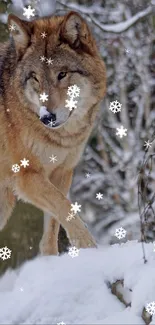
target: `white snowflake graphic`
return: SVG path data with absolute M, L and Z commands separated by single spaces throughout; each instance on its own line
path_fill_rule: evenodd
M 42 31 L 41 36 L 44 40 L 45 37 L 46 39 L 47 33 L 43 32 Z
M 22 292 L 25 290 L 21 287 L 20 290 Z
M 13 166 L 12 164 L 12 170 L 15 174 L 16 173 L 20 171 L 20 166 L 18 164 L 14 164 Z
M 123 136 L 127 136 L 127 135 L 126 131 L 127 133 L 127 129 L 125 129 L 122 125 L 119 129 L 118 127 L 117 130 L 116 135 L 118 135 L 121 139 Z
M 79 254 L 79 249 L 78 249 L 74 246 L 72 247 L 70 247 L 69 250 L 68 255 L 69 255 L 73 258 L 78 256 Z
M 150 315 L 154 315 L 155 313 L 155 301 L 151 302 L 146 305 L 146 310 Z
M 24 160 L 20 160 L 21 162 L 20 166 L 23 166 L 25 169 L 28 165 L 29 167 L 29 160 L 26 160 L 26 158 L 22 159 Z
M 100 192 L 96 194 L 96 198 L 99 200 L 103 199 L 103 194 L 101 194 Z
M 41 95 L 40 93 L 40 101 L 44 102 L 47 101 L 48 101 L 48 96 L 44 91 Z
M 0 248 L 0 258 L 3 260 L 9 259 L 11 256 L 11 252 L 12 252 L 9 248 L 5 246 L 5 247 Z
M 126 230 L 125 229 L 121 227 L 121 228 L 116 229 L 115 234 L 115 236 L 119 239 L 121 239 L 125 237 L 126 235 Z
M 110 102 L 110 105 L 109 110 L 110 110 L 114 113 L 120 112 L 121 110 L 121 108 L 122 104 L 121 104 L 116 100 L 117 101 Z
M 53 60 L 50 58 L 45 60 L 47 61 L 46 62 L 48 65 L 53 64 Z
M 40 58 L 41 62 L 42 62 L 46 61 L 46 57 L 44 56 L 40 56 Z
M 48 157 L 50 158 L 50 162 L 51 162 L 55 163 L 57 160 L 57 156 L 54 156 L 52 153 L 52 157 Z
M 35 13 L 35 9 L 33 9 L 29 4 L 28 8 L 24 7 L 23 9 L 24 11 L 23 16 L 26 16 L 27 19 L 29 19 L 34 16 L 35 16 L 34 11 Z
M 16 25 L 14 24 L 10 24 L 9 27 L 10 32 L 11 31 L 15 31 L 16 29 Z
M 79 205 L 76 201 L 75 204 L 71 204 L 71 211 L 73 211 L 76 215 L 76 213 L 81 211 L 81 205 Z
M 70 220 L 75 219 L 75 213 L 74 212 L 70 212 L 67 217 L 66 220 L 68 221 L 72 221 Z
M 62 322 L 57 323 L 57 325 L 66 325 L 66 322 L 65 324 L 62 320 Z
M 76 106 L 77 102 L 78 101 L 76 101 L 71 98 L 68 100 L 66 100 L 66 104 L 65 107 L 70 109 L 68 110 L 71 111 L 75 108 L 77 108 L 77 104 Z
M 89 172 L 85 174 L 86 178 L 89 178 L 91 175 Z
M 68 89 L 67 93 L 72 99 L 76 97 L 79 97 L 80 95 L 80 88 L 76 85 L 75 84 L 73 85 L 68 87 Z
M 150 142 L 149 140 L 144 142 L 144 147 L 145 145 L 146 149 L 149 149 L 151 147 L 152 143 L 153 142 Z
M 48 126 L 52 126 L 51 127 L 55 125 L 56 123 L 56 122 L 51 120 L 48 125 Z

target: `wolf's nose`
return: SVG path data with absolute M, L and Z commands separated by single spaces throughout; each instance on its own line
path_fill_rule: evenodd
M 50 113 L 48 115 L 44 115 L 41 119 L 42 122 L 46 125 L 48 125 L 51 121 L 54 122 L 56 121 L 56 114 Z
M 48 117 L 50 119 L 53 121 L 56 121 L 56 114 L 50 113 Z

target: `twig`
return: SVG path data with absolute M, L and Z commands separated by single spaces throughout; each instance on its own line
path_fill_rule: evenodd
M 64 8 L 77 11 L 89 18 L 98 28 L 105 32 L 110 32 L 116 34 L 122 33 L 122 32 L 126 31 L 140 20 L 145 17 L 146 17 L 151 14 L 153 14 L 153 6 L 150 5 L 149 7 L 142 11 L 141 11 L 132 17 L 127 20 L 120 23 L 112 24 L 102 24 L 91 14 L 96 14 L 95 9 L 94 11 L 79 5 L 78 6 L 73 4 L 66 4 L 58 0 L 57 1 L 57 3 L 64 7 Z M 99 9 L 102 10 L 102 8 Z

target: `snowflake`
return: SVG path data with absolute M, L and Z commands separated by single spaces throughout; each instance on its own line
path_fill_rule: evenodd
M 28 8 L 24 7 L 23 9 L 24 11 L 23 15 L 27 17 L 27 19 L 30 19 L 31 15 L 32 17 L 36 15 L 34 13 L 35 9 L 32 9 L 32 8 L 29 4 Z
M 53 64 L 53 60 L 50 58 L 45 60 L 47 61 L 46 62 L 48 65 Z
M 20 166 L 23 166 L 25 169 L 28 165 L 29 167 L 29 160 L 26 160 L 25 158 L 22 160 L 20 160 L 21 162 Z
M 44 56 L 40 56 L 41 63 L 42 61 L 43 63 L 46 59 L 46 57 Z
M 90 173 L 89 172 L 85 174 L 86 178 L 89 178 L 90 177 Z
M 51 155 L 53 156 L 48 158 L 50 158 L 50 162 L 56 163 L 54 162 L 57 161 L 57 156 Z
M 149 140 L 144 142 L 144 146 L 146 146 L 146 149 L 149 149 L 150 146 L 151 148 L 152 142 L 150 142 Z
M 66 219 L 68 221 L 72 221 L 70 220 L 75 219 L 75 214 L 76 213 L 72 212 L 70 213 L 69 213 Z
M 71 204 L 71 211 L 73 211 L 76 215 L 76 213 L 81 211 L 81 205 L 79 205 L 76 201 L 75 204 Z
M 125 237 L 126 235 L 126 230 L 125 229 L 121 227 L 121 228 L 116 229 L 115 234 L 115 236 L 119 239 L 121 239 Z
M 57 323 L 57 325 L 66 325 L 66 322 L 65 324 L 62 320 L 62 322 Z
M 121 104 L 116 100 L 117 101 L 110 102 L 110 105 L 109 110 L 110 110 L 114 113 L 120 112 L 121 110 L 121 108 L 122 104 Z
M 96 194 L 96 198 L 99 200 L 101 200 L 103 198 L 103 194 L 101 194 L 100 192 Z
M 71 111 L 75 108 L 77 108 L 77 104 L 76 106 L 77 102 L 78 101 L 76 101 L 71 98 L 68 100 L 66 100 L 66 104 L 65 107 L 69 108 L 69 111 Z
M 69 255 L 73 258 L 78 256 L 79 254 L 79 249 L 78 249 L 74 246 L 72 247 L 70 247 L 69 250 L 68 255 Z
M 11 256 L 11 252 L 12 252 L 9 248 L 5 246 L 5 247 L 0 248 L 0 258 L 3 260 L 9 259 Z
M 80 93 L 80 88 L 76 85 L 71 85 L 73 86 L 69 86 L 68 89 L 67 93 L 72 99 L 76 97 L 79 97 Z
M 44 40 L 45 37 L 46 39 L 47 33 L 43 32 L 42 31 L 41 36 Z
M 117 130 L 116 135 L 118 135 L 121 139 L 123 136 L 127 136 L 126 131 L 127 133 L 127 129 L 125 129 L 122 125 L 119 129 L 118 127 Z
M 48 125 L 48 126 L 52 126 L 51 127 L 55 125 L 56 123 L 56 122 L 51 120 Z
M 11 24 L 10 26 L 9 24 L 9 30 L 12 31 L 16 30 L 16 25 L 15 24 Z
M 22 292 L 25 290 L 21 287 L 20 290 Z
M 40 100 L 43 102 L 48 101 L 48 96 L 44 91 L 41 95 L 40 93 Z
M 14 164 L 13 166 L 12 164 L 12 170 L 15 174 L 16 173 L 20 171 L 20 166 L 18 164 Z
M 154 315 L 155 313 L 155 301 L 148 303 L 146 307 L 146 311 L 151 315 Z

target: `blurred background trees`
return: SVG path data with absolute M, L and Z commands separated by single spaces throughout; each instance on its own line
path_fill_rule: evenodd
M 76 10 L 87 20 L 96 39 L 98 47 L 107 67 L 107 94 L 101 106 L 101 111 L 90 139 L 83 156 L 75 172 L 70 195 L 73 202 L 77 201 L 82 207 L 82 216 L 99 242 L 106 245 L 117 241 L 114 235 L 116 228 L 123 227 L 128 231 L 125 240 L 140 239 L 140 229 L 143 225 L 146 240 L 154 240 L 155 223 L 154 204 L 155 176 L 154 152 L 155 144 L 154 138 L 155 120 L 155 17 L 155 1 L 143 0 L 118 0 L 92 0 L 78 1 L 24 0 L 0 1 L 0 42 L 5 41 L 9 36 L 7 25 L 6 26 L 8 12 L 13 12 L 22 18 L 23 7 L 30 4 L 36 9 L 37 17 L 52 14 L 62 15 L 71 10 Z M 38 252 L 38 247 L 42 232 L 43 221 L 42 212 L 30 205 L 19 202 L 7 226 L 0 234 L 0 247 L 7 245 L 12 251 L 12 259 L 0 263 L 0 272 L 2 272 L 9 266 L 15 267 L 25 260 L 34 257 Z M 114 113 L 109 110 L 110 103 L 117 100 L 122 104 L 121 112 Z M 126 137 L 120 138 L 116 135 L 116 129 L 122 125 L 128 130 Z M 103 194 L 103 200 L 97 200 L 95 196 L 99 192 Z M 61 251 L 64 251 L 64 233 L 62 233 L 63 240 L 60 241 Z M 149 140 L 152 144 L 148 151 L 144 144 Z M 138 205 L 138 183 L 140 196 Z M 141 213 L 141 226 L 140 221 L 139 212 Z

